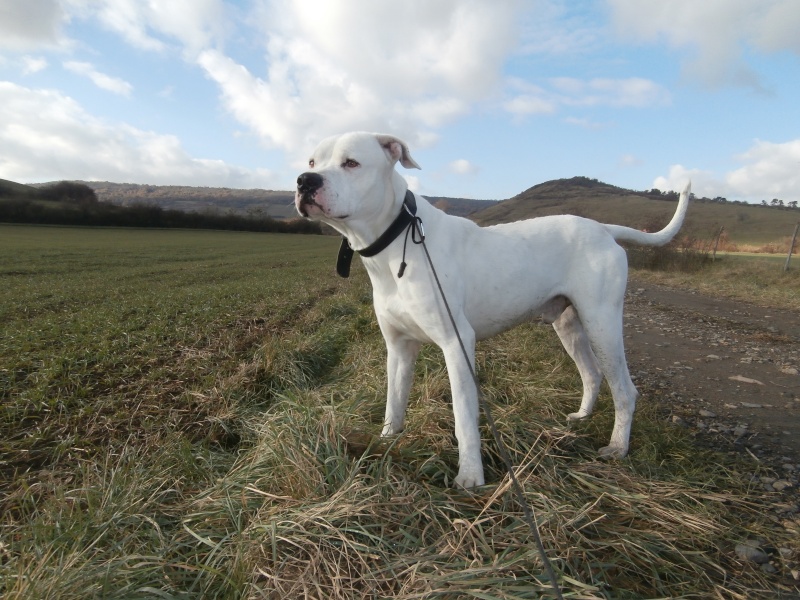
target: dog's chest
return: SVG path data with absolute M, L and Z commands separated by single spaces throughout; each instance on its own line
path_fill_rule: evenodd
M 374 306 L 377 317 L 383 326 L 388 326 L 396 331 L 404 334 L 409 337 L 422 342 L 432 342 L 431 329 L 437 329 L 437 323 L 441 322 L 441 316 L 437 314 L 433 303 L 421 303 L 402 298 L 400 294 L 394 293 L 382 297 L 376 296 Z

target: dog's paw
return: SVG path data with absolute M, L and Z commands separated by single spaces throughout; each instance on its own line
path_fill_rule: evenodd
M 590 413 L 585 413 L 581 411 L 576 412 L 568 414 L 567 417 L 567 421 L 569 422 L 582 420 L 590 416 Z
M 600 449 L 598 453 L 600 458 L 606 460 L 613 460 L 620 459 L 624 458 L 627 454 L 627 448 L 609 445 Z
M 383 429 L 380 436 L 384 438 L 393 436 L 398 434 L 403 431 L 403 427 L 394 427 L 390 424 L 386 424 Z
M 470 489 L 484 485 L 484 476 L 481 468 L 477 471 L 470 471 L 460 470 L 454 481 L 454 486 L 464 489 Z

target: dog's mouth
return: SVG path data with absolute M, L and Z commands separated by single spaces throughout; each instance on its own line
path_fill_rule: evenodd
M 312 172 L 308 172 L 299 176 L 297 182 L 297 188 L 295 200 L 296 207 L 298 211 L 303 217 L 310 218 L 320 218 L 338 220 L 340 221 L 348 218 L 350 214 L 340 215 L 336 215 L 330 214 L 329 209 L 324 206 L 317 201 L 316 197 L 324 184 L 324 180 L 318 173 Z
M 297 191 L 295 203 L 298 213 L 303 217 L 312 219 L 321 218 L 339 221 L 346 220 L 350 216 L 349 214 L 339 215 L 332 215 L 320 204 L 316 200 L 313 194 L 302 194 Z
M 297 180 L 296 205 L 298 212 L 303 216 L 309 218 L 315 216 L 325 216 L 326 212 L 323 206 L 317 202 L 316 197 L 317 192 L 323 187 L 324 183 L 323 177 L 319 173 L 313 172 L 307 172 L 300 175 Z
M 325 213 L 323 207 L 317 202 L 311 194 L 299 194 L 298 192 L 296 204 L 298 212 L 304 217 L 308 218 L 322 214 L 323 216 Z

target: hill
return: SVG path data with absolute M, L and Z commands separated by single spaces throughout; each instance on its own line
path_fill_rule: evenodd
M 468 217 L 482 226 L 554 214 L 571 214 L 642 229 L 657 229 L 664 225 L 674 212 L 677 194 L 670 192 L 629 190 L 584 177 L 574 177 L 545 182 L 534 186 L 510 199 L 501 201 L 437 197 L 428 197 L 431 203 L 451 214 Z M 292 191 L 282 191 L 181 186 L 159 186 L 102 182 L 72 182 L 90 187 L 95 193 L 99 202 L 120 207 L 134 207 L 141 211 L 143 207 L 220 216 L 247 216 L 253 218 L 296 219 Z M 800 210 L 793 208 L 755 205 L 718 198 L 693 198 L 683 232 L 705 240 L 724 226 L 729 240 L 737 244 L 764 244 L 780 241 L 791 235 L 794 225 L 800 218 Z M 41 189 L 54 184 L 25 185 L 0 179 L 0 199 L 25 198 L 40 204 L 45 201 L 39 194 Z
M 552 180 L 535 186 L 514 197 L 471 215 L 471 219 L 481 225 L 489 225 L 554 214 L 570 214 L 593 219 L 601 222 L 625 225 L 641 229 L 658 229 L 668 222 L 675 210 L 678 195 L 674 192 L 664 193 L 655 190 L 641 192 L 620 188 L 586 177 L 576 177 L 569 179 Z M 800 210 L 727 201 L 723 199 L 698 198 L 693 196 L 687 215 L 683 231 L 699 238 L 709 238 L 723 225 L 730 241 L 743 244 L 764 244 L 791 235 L 794 225 L 800 218 Z
M 258 214 L 281 219 L 297 217 L 294 207 L 294 193 L 285 191 L 183 186 L 162 186 L 105 182 L 87 181 L 83 183 L 95 190 L 99 200 L 121 206 L 144 204 L 159 207 L 166 210 L 179 210 L 185 212 L 196 212 L 219 211 L 237 214 Z
M 125 205 L 100 200 L 92 188 L 82 183 L 65 181 L 38 186 L 27 186 L 6 180 L 0 180 L 0 222 L 7 223 L 85 226 L 211 229 L 246 231 L 317 234 L 322 232 L 319 224 L 297 217 L 290 219 L 276 219 L 257 211 L 244 214 L 228 211 L 210 210 L 201 212 L 164 208 L 154 203 L 136 202 Z
M 6 197 L 27 198 L 36 198 L 40 196 L 40 192 L 36 187 L 18 183 L 0 178 L 0 198 Z
M 280 219 L 292 219 L 298 216 L 294 207 L 294 192 L 257 189 L 241 189 L 185 186 L 162 186 L 89 181 L 76 182 L 92 187 L 100 201 L 122 206 L 129 206 L 143 204 L 159 207 L 166 210 L 179 210 L 185 212 L 212 212 L 216 211 L 244 215 L 262 215 Z M 476 200 L 456 198 L 434 197 L 428 199 L 450 214 L 466 216 L 497 203 L 491 200 Z
M 487 208 L 498 204 L 499 200 L 480 200 L 444 197 L 425 196 L 428 201 L 448 214 L 465 217 L 486 209 Z

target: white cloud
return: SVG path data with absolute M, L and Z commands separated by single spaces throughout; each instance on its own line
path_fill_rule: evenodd
M 731 189 L 735 189 L 744 196 L 762 199 L 780 198 L 786 200 L 800 200 L 800 139 L 782 143 L 776 143 L 757 140 L 751 148 L 735 158 L 745 165 L 726 174 L 726 182 Z
M 565 123 L 583 128 L 592 131 L 597 131 L 607 129 L 610 125 L 606 123 L 596 122 L 587 118 L 571 117 L 564 118 Z
M 630 154 L 626 154 L 621 156 L 619 162 L 619 166 L 623 168 L 629 168 L 641 166 L 644 163 L 641 159 L 634 155 Z
M 560 0 L 537 0 L 534 11 L 529 14 L 529 18 L 523 18 L 524 40 L 519 52 L 523 54 L 534 55 L 588 55 L 600 46 L 603 35 L 602 27 L 597 18 L 590 14 L 585 3 L 567 2 Z
M 550 87 L 543 87 L 515 78 L 509 79 L 508 86 L 512 96 L 503 103 L 504 109 L 514 115 L 519 116 L 542 114 L 552 114 L 564 107 L 590 107 L 603 106 L 617 108 L 642 108 L 662 106 L 671 101 L 669 92 L 662 86 L 650 80 L 636 77 L 622 79 L 598 78 L 586 80 L 568 77 L 551 78 L 546 83 Z M 575 119 L 572 124 L 581 124 L 579 119 Z
M 532 95 L 520 95 L 507 100 L 503 105 L 504 109 L 510 113 L 517 116 L 536 115 L 544 115 L 553 114 L 557 109 L 557 104 L 550 100 Z
M 665 88 L 650 80 L 635 77 L 622 79 L 600 78 L 595 78 L 588 80 L 582 80 L 574 78 L 561 77 L 552 79 L 551 84 L 556 91 L 562 95 L 561 102 L 568 105 L 587 106 L 600 106 L 642 108 L 662 105 L 670 102 L 670 94 Z
M 413 192 L 420 193 L 421 189 L 421 183 L 419 177 L 406 174 L 402 174 L 408 184 L 408 188 Z
M 743 166 L 721 174 L 698 169 L 690 169 L 680 165 L 671 165 L 668 175 L 656 178 L 652 186 L 664 190 L 680 190 L 690 178 L 694 193 L 700 196 L 712 197 L 721 196 L 734 200 L 745 200 L 751 202 L 758 202 L 763 199 L 779 198 L 786 201 L 800 200 L 800 139 L 782 143 L 755 141 L 752 147 L 734 158 Z
M 741 85 L 762 90 L 759 76 L 747 63 L 744 50 L 748 48 L 763 53 L 785 51 L 800 53 L 800 3 L 795 0 L 707 0 L 692 0 L 607 0 L 611 10 L 612 20 L 620 36 L 648 43 L 661 39 L 677 48 L 687 48 L 693 51 L 684 66 L 685 73 L 691 78 L 712 87 L 727 85 Z
M 509 96 L 503 103 L 502 108 L 516 117 L 522 117 L 530 115 L 548 115 L 557 112 L 559 105 L 559 99 L 551 92 L 542 87 L 513 76 L 506 81 Z
M 476 174 L 479 170 L 478 166 L 465 159 L 459 159 L 451 162 L 448 166 L 450 171 L 459 175 L 471 175 Z
M 131 45 L 149 51 L 164 51 L 172 40 L 177 40 L 192 59 L 200 50 L 223 39 L 229 27 L 225 5 L 222 0 L 170 0 L 166 2 L 143 2 L 139 0 L 63 0 L 73 13 L 86 18 L 95 17 L 108 29 L 120 35 Z
M 189 58 L 194 58 L 199 51 L 221 41 L 230 30 L 227 14 L 235 11 L 222 0 L 171 0 L 167 2 L 145 2 L 138 0 L 27 0 L 23 2 L 12 0 L 0 0 L 0 50 L 23 51 L 39 48 L 65 48 L 72 44 L 62 33 L 62 27 L 72 19 L 96 19 L 107 29 L 119 35 L 133 46 L 150 51 L 164 51 L 171 41 L 177 40 Z
M 188 155 L 176 137 L 140 130 L 123 123 L 108 123 L 86 113 L 78 103 L 56 91 L 30 89 L 7 82 L 0 82 L 0 135 L 0 177 L 23 182 L 66 179 L 105 180 L 131 183 L 176 184 L 239 187 L 273 187 L 272 175 L 266 170 L 254 171 L 229 165 L 219 160 L 197 159 Z
M 133 89 L 131 84 L 119 78 L 112 77 L 96 70 L 90 63 L 75 61 L 66 61 L 63 66 L 69 71 L 88 78 L 99 88 L 124 96 L 130 96 Z
M 22 71 L 24 75 L 30 75 L 41 71 L 48 67 L 48 62 L 45 58 L 28 56 L 23 56 L 21 60 L 22 62 Z
M 23 2 L 15 2 L 11 0 L 3 0 L 0 4 L 0 49 L 15 51 L 24 51 L 45 46 L 58 46 L 61 40 L 61 27 L 67 17 L 58 0 L 27 0 Z
M 431 138 L 431 131 L 468 113 L 474 104 L 490 97 L 499 88 L 502 66 L 517 41 L 516 2 L 498 3 L 492 0 L 443 0 L 436 2 L 399 3 L 392 0 L 329 2 L 325 0 L 276 0 L 262 3 L 253 20 L 266 42 L 266 74 L 259 77 L 218 49 L 205 49 L 198 62 L 220 87 L 225 108 L 241 122 L 253 128 L 268 145 L 294 151 L 306 148 L 326 135 L 350 129 L 391 130 L 416 146 Z
M 683 190 L 687 182 L 692 181 L 692 192 L 696 195 L 702 197 L 709 197 L 726 196 L 725 184 L 711 172 L 698 169 L 691 169 L 678 164 L 670 166 L 668 175 L 656 177 L 651 187 L 664 191 L 679 191 Z M 738 197 L 731 197 L 731 199 L 743 199 Z

